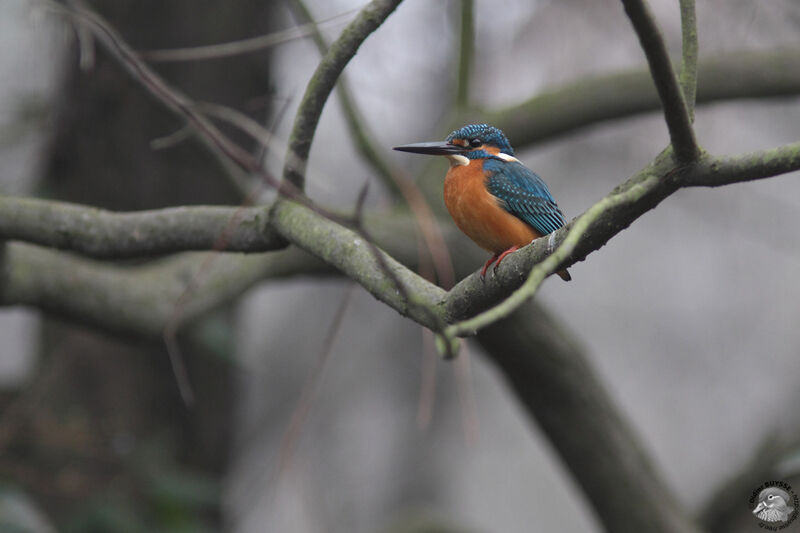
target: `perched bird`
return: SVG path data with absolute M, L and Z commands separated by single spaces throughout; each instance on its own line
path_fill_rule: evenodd
M 758 497 L 759 502 L 752 512 L 758 518 L 763 521 L 770 522 L 786 522 L 794 511 L 794 507 L 787 505 L 791 500 L 789 494 L 785 491 L 776 487 L 769 487 L 761 491 Z
M 488 267 L 495 262 L 494 273 L 506 256 L 537 238 L 554 232 L 565 224 L 565 218 L 543 180 L 514 157 L 514 151 L 505 135 L 498 128 L 485 124 L 470 124 L 454 131 L 442 142 L 417 143 L 394 147 L 395 150 L 422 154 L 446 156 L 450 162 L 444 185 L 444 199 L 446 207 L 458 227 L 479 246 L 493 254 L 481 270 L 481 280 L 485 277 Z M 572 278 L 565 269 L 557 273 L 566 282 Z

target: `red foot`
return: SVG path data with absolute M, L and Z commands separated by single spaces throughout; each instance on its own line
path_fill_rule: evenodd
M 499 254 L 497 253 L 493 254 L 485 264 L 481 271 L 480 277 L 482 281 L 485 279 L 485 275 L 487 270 L 491 264 L 496 262 L 493 271 L 496 275 L 497 269 L 504 258 L 511 253 L 519 249 L 519 246 L 512 246 L 512 247 Z
M 493 269 L 493 271 L 496 275 L 497 270 L 501 263 L 504 258 L 508 255 L 519 249 L 519 248 L 520 247 L 515 245 L 505 251 L 501 254 L 499 256 L 495 265 Z
M 480 277 L 481 281 L 484 281 L 486 272 L 489 266 L 498 259 L 499 255 L 500 254 L 494 253 L 487 261 L 483 267 L 481 271 Z

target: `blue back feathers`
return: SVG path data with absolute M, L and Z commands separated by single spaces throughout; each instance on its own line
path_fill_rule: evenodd
M 447 136 L 446 141 L 450 142 L 456 139 L 460 139 L 470 141 L 473 139 L 479 139 L 483 144 L 499 148 L 501 152 L 514 156 L 514 152 L 509 141 L 503 132 L 498 128 L 485 124 L 471 124 L 462 127 L 454 131 Z
M 529 169 L 517 161 L 508 162 L 497 158 L 491 158 L 484 161 L 483 168 L 487 175 L 487 188 L 489 192 L 500 200 L 503 208 L 510 213 L 528 224 L 541 234 L 546 235 L 555 231 L 565 225 L 566 221 L 562 212 L 558 207 L 547 186 L 541 178 Z

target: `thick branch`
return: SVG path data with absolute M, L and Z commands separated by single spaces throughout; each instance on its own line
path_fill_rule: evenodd
M 127 213 L 119 213 L 67 203 L 28 198 L 0 197 L 0 239 L 25 241 L 55 248 L 71 250 L 90 257 L 113 259 L 149 256 L 183 251 L 223 249 L 227 251 L 260 252 L 284 248 L 288 243 L 269 227 L 268 207 L 239 208 L 203 206 L 181 207 Z
M 341 72 L 367 37 L 384 22 L 402 0 L 372 0 L 345 29 L 320 62 L 310 80 L 300 104 L 289 140 L 289 146 L 284 169 L 284 178 L 298 189 L 303 189 L 305 178 L 305 167 L 316 128 L 324 106 Z
M 604 530 L 619 533 L 663 532 L 676 533 L 695 533 L 699 531 L 674 499 L 648 459 L 635 434 L 610 397 L 578 346 L 567 335 L 560 324 L 538 307 L 529 302 L 508 318 L 481 331 L 477 339 L 497 365 L 525 408 L 551 441 L 554 449 L 582 487 L 603 525 Z
M 261 280 L 294 276 L 322 276 L 336 274 L 335 269 L 296 247 L 268 254 L 215 253 L 209 261 L 207 253 L 188 253 L 138 266 L 122 266 L 104 263 L 25 243 L 5 243 L 0 260 L 0 305 L 28 305 L 101 330 L 155 340 L 160 339 L 165 325 L 175 316 L 177 303 L 188 286 L 196 281 L 196 288 L 186 301 L 180 315 L 182 323 L 190 323 L 199 316 L 232 300 Z M 409 214 L 398 214 L 393 216 L 369 216 L 366 223 L 375 239 L 394 256 L 412 265 L 417 259 L 415 222 Z
M 612 196 L 636 188 L 637 192 L 630 200 L 610 206 L 584 232 L 567 260 L 558 264 L 554 270 L 568 267 L 604 245 L 638 218 L 683 186 L 714 186 L 766 178 L 800 169 L 800 142 L 740 156 L 713 157 L 705 154 L 696 164 L 683 167 L 674 167 L 668 152 L 663 153 L 656 161 L 616 188 Z M 525 282 L 534 266 L 544 261 L 565 239 L 576 221 L 572 221 L 550 237 L 540 238 L 520 252 L 510 255 L 496 274 L 483 283 L 475 272 L 460 282 L 447 294 L 447 322 L 452 323 L 473 316 L 497 304 Z
M 620 206 L 635 204 L 639 199 L 648 194 L 658 185 L 653 175 L 630 186 L 621 191 L 613 193 L 595 204 L 588 210 L 570 224 L 570 229 L 558 248 L 544 260 L 533 267 L 522 285 L 508 297 L 494 307 L 462 321 L 448 326 L 444 333 L 446 337 L 473 335 L 479 330 L 491 324 L 508 317 L 534 296 L 544 279 L 556 271 L 563 262 L 572 254 L 583 238 L 588 228 L 609 212 Z
M 685 163 L 696 159 L 700 152 L 695 140 L 688 109 L 676 77 L 663 39 L 645 0 L 621 0 L 637 34 L 648 61 L 650 71 L 661 101 L 672 145 L 678 161 Z
M 294 244 L 310 252 L 356 281 L 377 298 L 402 314 L 434 330 L 440 329 L 443 324 L 443 304 L 446 292 L 413 272 L 381 250 L 373 250 L 365 240 L 355 232 L 329 221 L 305 206 L 286 200 L 276 202 L 273 212 L 273 228 Z M 403 292 L 396 288 L 395 282 L 401 283 L 407 294 L 411 295 L 412 301 L 406 301 Z M 382 255 L 380 263 L 375 253 Z
M 547 258 L 564 241 L 575 221 L 548 237 L 542 238 L 506 259 L 496 275 L 482 283 L 476 273 L 465 278 L 447 293 L 416 275 L 390 256 L 383 257 L 393 276 L 378 267 L 372 251 L 356 233 L 326 218 L 312 209 L 290 201 L 281 201 L 272 208 L 267 227 L 264 210 L 204 207 L 171 209 L 141 213 L 115 214 L 73 205 L 35 200 L 6 199 L 8 211 L 0 210 L 0 227 L 4 238 L 23 239 L 102 257 L 117 257 L 168 252 L 167 242 L 179 243 L 182 249 L 199 242 L 214 243 L 213 238 L 225 234 L 224 226 L 241 212 L 243 223 L 233 226 L 227 249 L 255 252 L 277 246 L 276 233 L 314 254 L 360 283 L 382 301 L 421 324 L 434 329 L 475 315 L 500 301 L 524 283 L 533 267 Z M 611 202 L 580 236 L 573 249 L 563 261 L 559 258 L 555 270 L 569 266 L 601 247 L 635 220 L 682 186 L 713 186 L 764 178 L 800 169 L 800 142 L 779 148 L 730 157 L 703 156 L 699 162 L 686 167 L 674 167 L 668 152 L 613 191 L 611 196 L 626 198 L 621 202 Z M 395 218 L 386 215 L 368 220 L 367 226 L 378 242 L 392 244 L 391 254 L 396 255 L 399 240 L 405 240 L 406 247 L 400 257 L 408 264 L 416 263 L 416 243 L 411 219 L 406 217 L 409 228 L 388 230 Z M 131 220 L 141 225 L 141 231 L 170 233 L 174 230 L 178 235 L 161 235 L 151 245 L 136 237 L 136 229 L 127 226 Z M 393 277 L 400 281 L 413 298 L 407 303 L 396 290 Z M 108 222 L 106 227 L 94 227 L 86 221 L 97 217 Z M 215 229 L 199 229 L 201 219 L 210 224 L 216 224 Z M 196 228 L 200 236 L 190 235 Z

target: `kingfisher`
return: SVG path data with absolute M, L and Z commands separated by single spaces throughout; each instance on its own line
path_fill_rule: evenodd
M 566 221 L 545 182 L 517 159 L 508 139 L 500 129 L 486 124 L 469 124 L 450 133 L 444 142 L 428 142 L 395 146 L 395 150 L 421 154 L 446 156 L 451 164 L 444 181 L 444 202 L 457 227 L 479 246 L 492 254 L 483 267 L 480 276 L 483 281 L 488 267 L 495 263 L 494 274 L 505 257 L 536 239 L 553 232 L 565 225 Z M 572 278 L 566 269 L 557 273 L 566 282 Z

